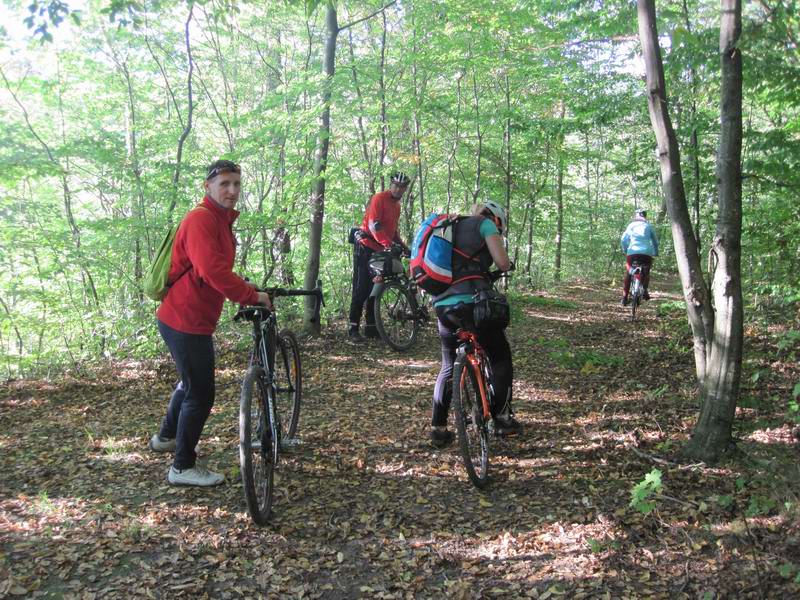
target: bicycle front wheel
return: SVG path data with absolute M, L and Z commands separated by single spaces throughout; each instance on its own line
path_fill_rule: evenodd
M 481 384 L 465 355 L 461 354 L 456 360 L 453 372 L 453 404 L 455 421 L 462 457 L 469 479 L 477 488 L 484 488 L 488 482 L 489 456 L 489 439 L 488 424 L 484 419 L 480 388 Z
M 298 342 L 292 331 L 284 330 L 278 336 L 274 371 L 276 395 L 276 411 L 280 424 L 281 435 L 283 439 L 293 438 L 297 430 L 299 419 L 302 388 L 302 381 L 301 362 Z
M 409 291 L 398 282 L 393 281 L 386 284 L 379 293 L 375 301 L 375 324 L 381 338 L 393 349 L 397 351 L 404 351 L 409 349 L 415 341 L 418 333 L 419 324 Z
M 253 366 L 248 369 L 242 387 L 240 402 L 239 427 L 239 449 L 240 467 L 245 498 L 248 510 L 254 522 L 259 525 L 263 525 L 268 521 L 271 511 L 273 495 L 274 472 L 277 456 L 273 432 L 275 428 L 270 418 L 271 394 L 264 369 L 258 366 Z

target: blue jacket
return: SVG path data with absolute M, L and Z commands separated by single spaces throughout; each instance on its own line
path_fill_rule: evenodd
M 627 227 L 621 238 L 621 248 L 626 255 L 640 254 L 652 256 L 658 256 L 658 240 L 654 228 L 642 217 L 631 222 Z

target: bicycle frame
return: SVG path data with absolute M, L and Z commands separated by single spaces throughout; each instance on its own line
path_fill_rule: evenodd
M 479 385 L 484 419 L 491 419 L 491 408 L 486 383 L 483 372 L 483 364 L 485 352 L 479 343 L 476 334 L 468 330 L 460 329 L 455 333 L 460 343 L 460 345 L 456 352 L 463 352 L 467 357 L 467 359 Z

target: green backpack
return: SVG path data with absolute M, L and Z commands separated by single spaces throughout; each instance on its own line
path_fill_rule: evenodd
M 177 277 L 171 284 L 168 279 L 171 263 L 172 251 L 176 234 L 181 223 L 179 223 L 169 228 L 152 262 L 143 277 L 142 282 L 143 291 L 146 296 L 154 300 L 159 301 L 163 300 L 172 285 L 189 270 L 191 266 Z M 201 205 L 197 208 L 204 208 Z
M 146 296 L 154 300 L 159 301 L 163 300 L 169 290 L 168 276 L 171 265 L 171 257 L 175 237 L 179 224 L 170 227 L 159 248 L 152 262 L 146 272 L 142 281 L 143 291 Z

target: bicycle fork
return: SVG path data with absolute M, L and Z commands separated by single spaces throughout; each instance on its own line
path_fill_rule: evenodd
M 477 380 L 480 393 L 484 419 L 488 421 L 491 417 L 491 409 L 486 384 L 481 367 L 481 362 L 479 358 L 473 354 L 467 356 L 471 368 Z

